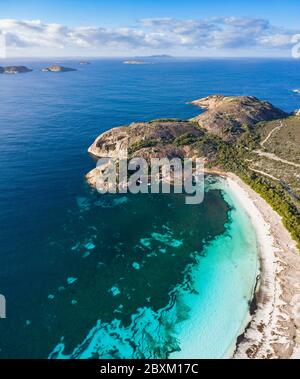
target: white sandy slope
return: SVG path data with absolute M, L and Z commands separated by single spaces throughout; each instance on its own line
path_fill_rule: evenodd
M 259 243 L 261 267 L 261 278 L 259 290 L 257 294 L 257 310 L 245 332 L 243 340 L 239 344 L 233 358 L 244 358 L 273 359 L 280 358 L 300 358 L 300 255 L 295 243 L 283 225 L 280 217 L 260 196 L 233 174 L 227 174 L 227 180 L 229 186 L 250 217 L 257 234 Z

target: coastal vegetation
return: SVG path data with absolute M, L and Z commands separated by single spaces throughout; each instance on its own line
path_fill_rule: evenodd
M 213 160 L 207 162 L 210 167 L 216 166 L 222 170 L 232 172 L 236 174 L 272 206 L 272 207 L 282 218 L 283 223 L 297 243 L 300 249 L 300 196 L 299 185 L 300 169 L 277 161 L 264 159 L 262 166 L 263 171 L 258 172 L 253 169 L 260 160 L 260 157 L 256 155 L 255 150 L 259 145 L 261 140 L 260 133 L 263 131 L 258 128 L 247 132 L 243 136 L 236 144 L 230 144 L 225 142 L 218 138 L 206 135 L 206 137 L 196 144 L 202 148 L 198 152 L 207 157 L 210 149 L 211 156 L 215 153 Z M 297 129 L 297 133 L 293 134 L 294 138 L 286 138 L 291 132 L 288 127 L 284 132 L 285 138 L 282 137 L 281 141 L 276 137 L 277 142 L 275 146 L 276 151 L 291 151 L 286 148 L 289 144 L 293 145 L 293 140 L 300 131 L 300 117 L 297 118 L 287 119 L 287 125 L 291 125 L 292 130 Z M 294 160 L 299 159 L 299 148 L 293 156 Z M 277 175 L 278 179 L 276 180 L 271 179 L 272 174 Z M 292 157 L 285 154 L 286 159 Z M 269 127 L 267 122 L 264 127 Z M 271 175 L 269 177 L 263 173 Z M 268 143 L 273 146 L 271 142 Z
M 135 152 L 141 150 L 139 149 L 145 148 L 157 146 L 158 143 L 160 143 L 156 140 L 141 140 L 141 141 L 134 143 L 129 147 L 128 151 L 129 155 L 131 155 Z
M 204 138 L 196 142 L 199 154 L 207 158 L 207 165 L 212 168 L 217 167 L 223 171 L 232 172 L 236 174 L 272 206 L 272 207 L 282 218 L 283 223 L 297 243 L 300 249 L 300 190 L 299 185 L 300 169 L 277 161 L 264 159 L 262 166 L 263 171 L 258 172 L 253 169 L 261 159 L 255 152 L 260 145 L 262 132 L 264 131 L 260 127 L 248 131 L 234 144 L 228 143 L 217 137 L 206 134 Z M 287 146 L 293 146 L 300 134 L 300 117 L 292 117 L 287 120 L 287 126 L 281 138 L 276 136 L 275 152 L 279 151 L 292 152 Z M 300 158 L 299 148 L 294 150 L 293 155 L 287 154 L 282 154 L 285 158 L 294 159 L 295 161 Z M 274 180 L 263 173 L 277 176 L 279 180 Z M 263 127 L 268 128 L 270 127 L 269 123 L 265 123 Z M 268 144 L 273 147 L 271 140 Z M 274 122 L 270 122 L 274 126 Z

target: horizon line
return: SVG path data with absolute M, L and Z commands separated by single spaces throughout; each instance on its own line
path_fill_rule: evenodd
M 132 56 L 127 55 L 113 56 L 108 55 L 102 56 L 85 56 L 77 55 L 79 56 L 74 55 L 70 56 L 20 56 L 4 57 L 0 57 L 0 61 L 2 60 L 17 59 L 122 59 L 133 58 L 138 59 L 147 58 L 167 60 L 176 59 L 236 59 L 283 59 L 296 60 L 294 61 L 300 60 L 290 56 L 173 56 L 163 57 L 165 56 L 160 57 L 158 53 L 158 55 L 136 55 Z

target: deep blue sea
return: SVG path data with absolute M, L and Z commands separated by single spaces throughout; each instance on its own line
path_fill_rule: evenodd
M 188 279 L 191 267 L 195 268 L 201 259 L 208 262 L 208 246 L 215 243 L 222 236 L 233 238 L 231 231 L 239 229 L 233 218 L 235 205 L 228 200 L 220 188 L 212 186 L 203 204 L 186 209 L 181 196 L 142 196 L 108 197 L 104 199 L 87 187 L 83 177 L 95 165 L 86 150 L 99 134 L 110 128 L 132 122 L 168 117 L 185 119 L 199 114 L 200 110 L 186 103 L 192 100 L 217 93 L 228 95 L 252 95 L 268 101 L 288 112 L 300 107 L 300 96 L 291 91 L 300 87 L 300 60 L 217 59 L 187 60 L 158 60 L 150 65 L 124 65 L 120 59 L 91 60 L 91 65 L 80 65 L 77 60 L 57 61 L 65 66 L 79 68 L 76 72 L 56 73 L 43 73 L 39 69 L 56 62 L 51 60 L 0 61 L 0 65 L 23 64 L 33 69 L 31 73 L 15 75 L 0 75 L 0 291 L 7 299 L 7 319 L 0 321 L 0 357 L 111 357 L 164 357 L 181 350 L 180 337 L 183 333 L 178 326 L 181 321 L 189 319 L 188 305 L 178 301 L 177 291 L 193 287 Z M 225 353 L 229 341 L 236 338 L 238 320 L 220 351 L 200 349 L 202 356 L 217 357 Z M 160 343 L 149 339 L 159 325 L 164 325 L 163 335 L 158 336 Z M 169 322 L 162 316 L 176 303 L 177 315 L 167 313 Z M 233 254 L 230 261 L 240 259 L 231 245 L 226 249 Z M 250 250 L 255 244 L 255 236 L 249 233 L 252 244 L 246 241 Z M 240 231 L 234 234 L 240 244 L 244 234 Z M 255 272 L 255 251 L 251 251 L 251 261 Z M 213 253 L 211 262 L 218 262 L 221 256 Z M 248 223 L 244 215 L 238 215 L 244 226 Z M 247 305 L 250 283 L 244 296 Z M 197 297 L 192 303 L 202 304 Z M 223 251 L 220 245 L 213 251 Z

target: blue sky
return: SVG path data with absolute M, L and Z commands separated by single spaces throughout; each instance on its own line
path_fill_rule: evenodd
M 300 32 L 300 0 L 266 0 L 262 1 L 212 0 L 203 1 L 199 0 L 123 0 L 53 0 L 49 1 L 21 0 L 9 0 L 1 2 L 0 28 L 7 36 L 7 54 L 24 56 L 37 55 L 87 55 L 126 55 L 160 53 L 170 53 L 178 55 L 209 56 L 242 56 L 246 54 L 256 56 L 287 56 L 290 48 L 288 40 L 293 34 Z M 158 22 L 144 23 L 143 19 L 166 20 Z
M 294 28 L 299 27 L 300 19 L 300 0 L 253 0 L 249 1 L 237 0 L 190 0 L 186 2 L 182 0 L 53 0 L 49 1 L 31 0 L 9 0 L 1 2 L 1 18 L 34 19 L 39 18 L 49 22 L 56 22 L 71 25 L 86 24 L 121 25 L 133 23 L 139 18 L 158 17 L 191 18 L 198 17 L 233 16 L 244 16 L 258 18 L 268 18 L 273 24 Z

